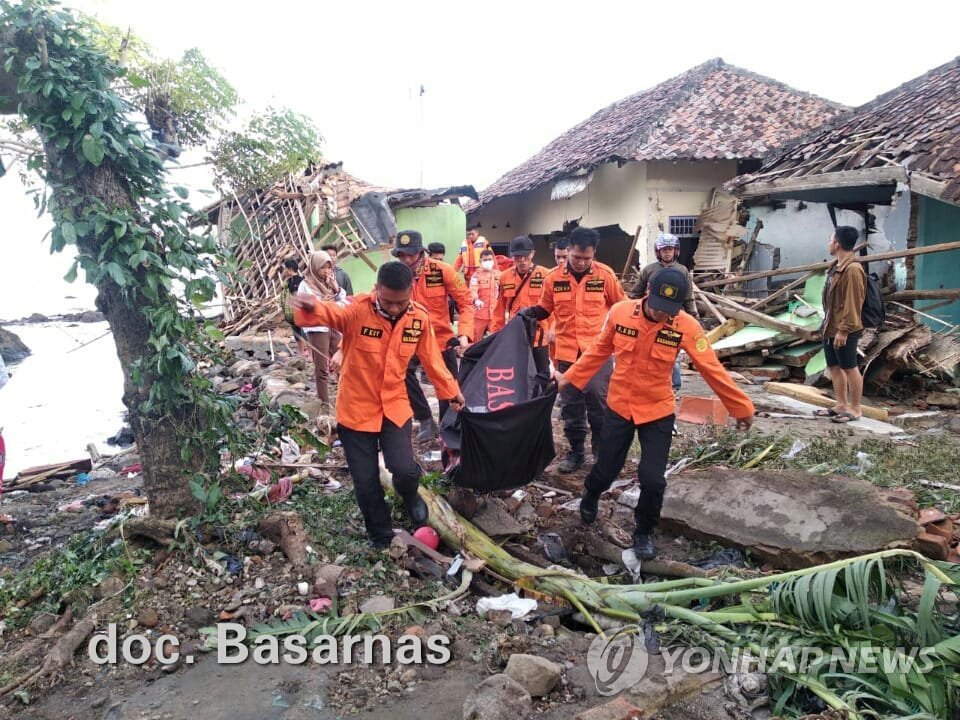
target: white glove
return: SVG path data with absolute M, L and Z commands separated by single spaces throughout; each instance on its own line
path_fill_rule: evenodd
M 484 307 L 484 302 L 480 299 L 479 298 L 474 301 L 475 308 L 479 309 Z

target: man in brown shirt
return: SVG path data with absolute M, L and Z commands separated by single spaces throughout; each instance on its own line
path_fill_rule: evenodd
M 828 417 L 837 424 L 860 420 L 863 379 L 858 368 L 857 345 L 863 330 L 862 309 L 866 293 L 866 276 L 862 265 L 855 261 L 854 249 L 860 233 L 851 226 L 837 226 L 827 246 L 829 254 L 837 258 L 836 264 L 830 269 L 824 291 L 824 302 L 825 316 L 823 328 L 823 342 L 827 365 L 830 373 L 836 400 L 834 407 L 815 411 L 818 417 Z

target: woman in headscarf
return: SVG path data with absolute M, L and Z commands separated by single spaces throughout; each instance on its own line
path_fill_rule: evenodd
M 346 301 L 346 292 L 337 285 L 332 259 L 328 253 L 322 250 L 311 252 L 303 280 L 296 293 L 312 295 L 324 301 L 336 301 L 342 303 Z M 330 343 L 332 330 L 326 326 L 303 327 L 310 345 L 314 364 L 318 398 L 327 406 L 330 407 L 329 378 Z

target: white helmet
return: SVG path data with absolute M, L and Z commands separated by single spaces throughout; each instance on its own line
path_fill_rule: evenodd
M 668 248 L 673 248 L 678 251 L 680 246 L 679 239 L 675 235 L 668 233 L 660 232 L 657 237 L 654 244 L 654 251 L 658 254 L 661 249 Z

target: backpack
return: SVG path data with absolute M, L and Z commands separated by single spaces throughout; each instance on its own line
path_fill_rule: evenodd
M 866 274 L 866 290 L 864 302 L 862 307 L 861 316 L 862 323 L 865 328 L 879 328 L 883 323 L 885 319 L 885 307 L 882 295 L 879 278 L 876 273 Z

